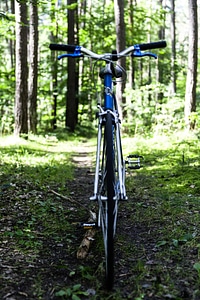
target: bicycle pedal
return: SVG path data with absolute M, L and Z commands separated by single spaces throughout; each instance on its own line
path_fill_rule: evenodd
M 128 165 L 128 169 L 140 169 L 142 167 L 141 163 L 141 159 L 143 159 L 143 157 L 139 155 L 135 154 L 131 154 L 129 155 L 128 155 L 125 161 L 125 165 L 126 164 Z
M 86 223 L 82 222 L 84 223 L 79 223 L 79 226 L 77 227 L 80 227 L 86 230 L 96 228 L 97 226 L 98 225 L 94 222 L 84 222 Z

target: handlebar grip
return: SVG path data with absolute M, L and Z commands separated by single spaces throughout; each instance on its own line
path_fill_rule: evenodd
M 49 46 L 50 50 L 56 50 L 61 51 L 74 52 L 76 48 L 76 46 L 74 45 L 56 44 L 50 44 Z
M 150 42 L 152 43 L 139 44 L 140 50 L 148 50 L 160 48 L 165 48 L 167 45 L 166 41 L 161 41 L 157 42 Z

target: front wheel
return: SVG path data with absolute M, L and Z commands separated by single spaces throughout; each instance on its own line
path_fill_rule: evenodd
M 107 113 L 106 118 L 104 142 L 105 148 L 105 180 L 104 184 L 107 200 L 105 203 L 106 210 L 105 213 L 106 222 L 104 230 L 105 230 L 105 234 L 106 238 L 104 238 L 105 249 L 106 269 L 106 280 L 105 284 L 107 289 L 111 289 L 113 285 L 114 277 L 114 210 L 115 204 L 114 206 L 115 187 L 114 189 L 115 183 L 114 160 L 114 141 L 113 143 L 114 138 L 113 134 L 114 126 L 112 121 L 112 117 L 111 113 Z

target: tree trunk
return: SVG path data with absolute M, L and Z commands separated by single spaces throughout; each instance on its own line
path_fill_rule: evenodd
M 188 62 L 187 79 L 186 83 L 185 104 L 185 121 L 187 129 L 194 129 L 195 125 L 195 121 L 191 117 L 191 113 L 196 111 L 196 90 L 197 76 L 198 48 L 198 30 L 197 7 L 197 0 L 188 0 L 189 23 L 189 41 Z
M 172 53 L 171 68 L 171 72 L 172 90 L 172 94 L 175 94 L 176 92 L 176 45 L 176 40 L 175 23 L 175 0 L 171 0 L 171 35 Z
M 10 39 L 7 41 L 9 46 L 10 58 L 11 68 L 14 69 L 15 53 L 15 43 L 13 39 Z M 9 0 L 9 3 L 8 0 L 6 0 L 6 11 L 11 11 L 12 14 L 14 14 L 14 0 Z
M 132 33 L 134 30 L 134 7 L 136 7 L 136 2 L 132 0 L 128 0 L 128 4 L 130 12 L 129 13 L 129 26 L 131 30 Z M 132 56 L 130 59 L 130 65 L 129 80 L 129 84 L 131 88 L 134 88 L 135 86 L 135 70 L 134 59 Z
M 16 29 L 16 78 L 15 101 L 15 128 L 14 133 L 19 136 L 28 133 L 27 112 L 28 86 L 27 85 L 28 72 L 27 59 L 27 9 L 26 2 L 21 2 L 15 1 L 15 7 Z
M 157 72 L 157 80 L 159 83 L 163 83 L 164 79 L 164 75 L 163 60 L 163 55 L 161 54 L 159 54 L 159 58 L 157 62 L 158 69 Z M 164 15 L 163 24 L 159 27 L 158 37 L 160 40 L 164 40 L 165 38 L 165 27 L 166 29 L 165 21 L 165 17 Z M 161 12 L 165 8 L 166 4 L 165 5 L 166 0 L 158 0 L 158 4 L 160 8 Z M 163 97 L 163 92 L 162 90 L 157 93 L 157 102 L 162 103 Z
M 29 80 L 28 101 L 28 127 L 30 132 L 36 133 L 37 121 L 37 92 L 38 60 L 38 17 L 37 0 L 32 0 L 29 5 L 30 15 L 30 30 L 29 35 L 30 33 L 29 42 Z
M 52 78 L 51 83 L 52 101 L 52 114 L 51 125 L 52 129 L 56 129 L 57 127 L 57 106 L 58 86 L 58 65 L 57 52 L 55 51 L 51 51 L 51 62 L 52 60 L 51 66 L 51 70 Z M 55 30 L 52 30 L 50 35 L 51 43 L 57 43 L 58 35 L 58 17 L 56 12 L 58 9 L 58 2 L 55 3 L 53 0 L 51 3 L 51 20 L 52 24 L 55 23 Z
M 77 123 L 78 102 L 77 93 L 77 80 L 76 63 L 76 59 L 68 57 L 68 62 L 67 71 L 68 77 L 67 81 L 66 110 L 66 127 L 67 127 L 73 132 Z M 68 44 L 76 44 L 75 37 L 75 20 L 76 10 L 74 9 L 69 8 L 68 11 Z M 77 0 L 68 0 L 68 5 L 75 3 L 76 3 Z
M 117 52 L 119 52 L 125 49 L 126 42 L 125 33 L 124 11 L 124 0 L 114 0 L 115 21 L 116 29 L 116 44 Z M 127 114 L 126 110 L 122 108 L 124 107 L 126 103 L 126 99 L 123 95 L 125 88 L 125 82 L 120 80 L 117 84 L 116 89 L 116 94 L 118 102 L 121 106 L 120 117 L 125 118 Z M 118 62 L 121 67 L 126 68 L 126 60 L 127 59 L 123 58 Z

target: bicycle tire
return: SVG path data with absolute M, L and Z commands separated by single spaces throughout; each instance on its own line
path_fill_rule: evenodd
M 106 173 L 105 182 L 107 198 L 107 221 L 106 234 L 107 236 L 105 248 L 106 260 L 106 268 L 105 285 L 108 290 L 112 289 L 114 278 L 114 207 L 115 185 L 115 181 L 114 183 L 115 178 L 114 169 L 115 171 L 114 162 L 114 139 L 113 132 L 112 115 L 108 112 L 106 116 L 105 131 L 105 137 L 104 135 L 106 148 L 105 154 L 106 156 L 105 166 L 106 170 L 105 171 Z

